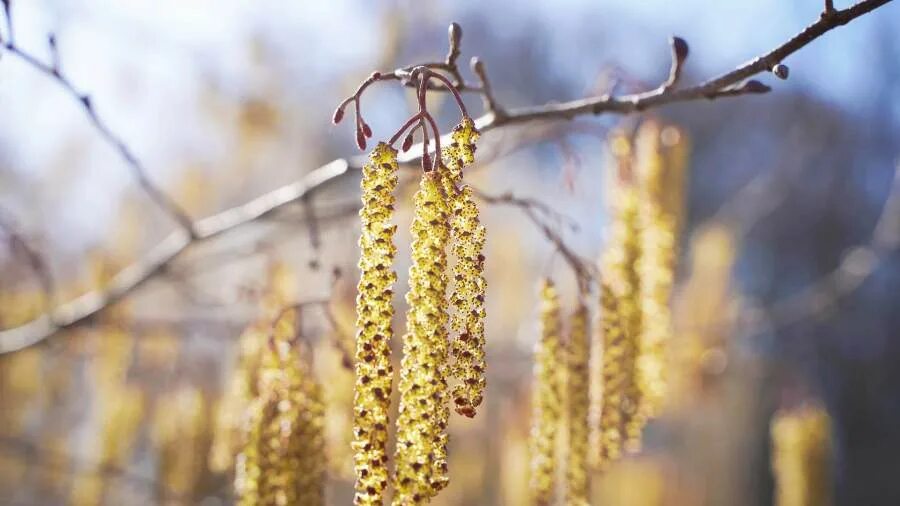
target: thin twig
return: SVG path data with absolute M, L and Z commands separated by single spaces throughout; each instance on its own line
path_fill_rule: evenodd
M 9 53 L 55 81 L 79 103 L 94 127 L 106 143 L 113 147 L 131 170 L 139 185 L 143 190 L 155 203 L 175 220 L 189 235 L 193 235 L 192 220 L 184 209 L 150 180 L 145 167 L 121 137 L 115 134 L 98 113 L 89 95 L 81 93 L 62 71 L 59 65 L 56 39 L 52 34 L 48 40 L 50 45 L 52 60 L 51 64 L 46 64 L 30 53 L 19 47 L 10 36 L 2 47 Z M 7 2 L 4 4 L 7 8 L 6 15 L 8 26 L 7 30 L 11 32 L 12 24 Z
M 52 312 L 22 326 L 0 332 L 0 354 L 17 350 L 42 341 L 59 331 L 82 323 L 138 288 L 164 270 L 191 246 L 252 222 L 296 201 L 305 195 L 360 169 L 365 160 L 360 157 L 352 160 L 338 159 L 308 173 L 300 180 L 266 194 L 242 205 L 192 223 L 192 227 L 174 232 L 142 259 L 117 274 L 106 288 L 91 292 L 58 307 Z M 789 56 L 824 34 L 892 1 L 890 0 L 864 0 L 851 7 L 823 16 L 786 42 L 765 54 L 743 64 L 731 71 L 691 87 L 677 89 L 661 87 L 648 92 L 614 97 L 607 95 L 559 103 L 509 110 L 503 117 L 489 112 L 474 121 L 482 133 L 508 125 L 537 121 L 571 119 L 581 116 L 607 113 L 628 114 L 668 104 L 763 92 L 767 88 L 756 81 L 744 82 L 748 78 L 771 69 Z M 400 162 L 409 163 L 422 158 L 415 148 L 399 156 Z M 67 81 L 57 80 L 81 101 L 82 97 Z M 446 69 L 446 62 L 426 66 L 433 69 Z M 35 60 L 36 67 L 46 72 L 47 66 Z M 457 91 L 468 91 L 468 86 L 459 85 Z M 117 140 L 107 129 L 107 137 Z M 123 153 L 131 153 L 124 147 Z

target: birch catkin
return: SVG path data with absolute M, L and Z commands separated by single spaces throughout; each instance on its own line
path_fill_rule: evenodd
M 566 488 L 567 504 L 573 506 L 586 506 L 588 502 L 589 485 L 587 469 L 589 445 L 589 387 L 590 383 L 589 372 L 589 315 L 588 308 L 583 302 L 579 302 L 578 306 L 572 315 L 567 350 L 567 378 L 566 383 L 567 393 L 566 400 L 568 408 L 568 459 L 566 468 L 567 482 Z
M 452 252 L 456 259 L 453 271 L 454 288 L 449 300 L 455 310 L 451 316 L 451 328 L 459 334 L 452 342 L 450 352 L 454 362 L 450 372 L 459 382 L 453 389 L 452 395 L 457 413 L 473 418 L 482 401 L 485 387 L 485 347 L 484 324 L 485 315 L 484 300 L 486 287 L 483 250 L 486 238 L 486 231 L 479 218 L 479 211 L 471 188 L 467 186 L 457 187 L 462 181 L 462 169 L 474 161 L 475 145 L 479 135 L 471 119 L 467 118 L 453 130 L 451 145 L 443 150 L 443 159 L 446 170 L 446 186 L 451 205 L 451 218 Z
M 613 138 L 611 146 L 618 163 L 620 185 L 617 187 L 616 216 L 610 247 L 606 254 L 603 264 L 610 286 L 616 295 L 623 334 L 621 349 L 621 366 L 624 372 L 624 397 L 621 406 L 626 448 L 630 451 L 637 451 L 640 447 L 640 436 L 645 422 L 640 409 L 642 393 L 637 370 L 638 358 L 641 348 L 642 325 L 641 280 L 637 267 L 642 255 L 638 215 L 639 197 L 635 182 L 632 147 L 628 139 L 621 134 Z
M 772 450 L 772 468 L 776 483 L 775 500 L 776 506 L 827 506 L 833 503 L 831 495 L 833 481 L 831 474 L 830 422 L 827 413 L 822 409 L 815 406 L 777 412 L 771 424 Z
M 628 346 L 624 331 L 619 303 L 615 293 L 607 282 L 603 281 L 600 285 L 601 308 L 599 318 L 599 338 L 595 343 L 593 356 L 599 359 L 599 369 L 602 388 L 592 390 L 590 446 L 593 450 L 590 456 L 592 467 L 601 469 L 620 457 L 624 442 L 624 407 L 626 399 L 629 373 L 624 366 L 624 357 L 628 352 Z
M 399 383 L 400 405 L 397 423 L 396 471 L 394 505 L 424 504 L 446 485 L 448 479 L 446 455 L 447 436 L 446 432 L 449 407 L 447 400 L 447 372 L 448 338 L 447 329 L 448 315 L 446 310 L 447 270 L 446 247 L 449 239 L 448 210 L 441 174 L 436 170 L 423 175 L 419 189 L 414 198 L 415 211 L 412 226 L 412 263 L 409 276 L 407 330 L 403 340 L 403 356 Z
M 531 429 L 529 441 L 530 459 L 530 475 L 529 486 L 534 504 L 541 506 L 552 504 L 554 498 L 557 468 L 556 455 L 558 437 L 563 410 L 563 400 L 562 369 L 560 365 L 563 360 L 560 339 L 560 309 L 557 291 L 551 281 L 544 280 L 540 288 L 540 336 L 535 348 L 534 368 L 532 390 L 532 408 Z
M 361 253 L 359 264 L 361 274 L 357 294 L 356 379 L 354 405 L 354 439 L 353 443 L 356 478 L 355 505 L 381 505 L 388 482 L 387 460 L 388 414 L 390 403 L 393 371 L 390 359 L 391 321 L 393 316 L 392 287 L 397 275 L 391 268 L 396 250 L 392 240 L 397 227 L 390 223 L 394 207 L 394 191 L 397 185 L 397 152 L 385 143 L 378 143 L 362 170 L 362 207 L 360 214 L 362 229 L 359 244 Z
M 640 184 L 640 194 L 638 214 L 641 254 L 636 266 L 640 280 L 641 334 L 639 354 L 637 364 L 637 381 L 641 393 L 638 415 L 640 424 L 657 414 L 665 393 L 665 346 L 671 335 L 671 315 L 669 304 L 674 278 L 676 233 L 675 218 L 665 207 L 665 193 L 677 189 L 664 187 L 666 168 L 660 144 L 660 132 L 656 122 L 648 121 L 641 126 L 636 137 L 636 174 Z
M 296 312 L 292 310 L 284 313 L 276 323 L 273 336 L 263 354 L 259 378 L 259 396 L 254 400 L 246 428 L 245 447 L 237 459 L 235 488 L 238 494 L 238 504 L 242 506 L 261 505 L 281 506 L 295 504 L 315 506 L 324 504 L 325 464 L 324 431 L 324 407 L 321 396 L 321 387 L 313 376 L 311 365 L 294 338 L 297 330 Z

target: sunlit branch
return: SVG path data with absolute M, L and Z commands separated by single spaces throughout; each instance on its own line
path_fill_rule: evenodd
M 107 141 L 113 144 L 136 174 L 142 186 L 154 200 L 178 220 L 181 228 L 171 234 L 141 260 L 119 272 L 105 288 L 85 294 L 22 326 L 0 332 L 0 353 L 11 352 L 40 342 L 57 332 L 84 322 L 163 272 L 190 247 L 267 216 L 282 207 L 296 202 L 305 196 L 360 169 L 365 159 L 338 159 L 308 173 L 299 180 L 254 199 L 247 203 L 194 222 L 176 205 L 147 180 L 146 172 L 127 146 L 99 119 L 88 97 L 79 93 L 69 81 L 61 76 L 55 67 L 41 62 L 19 49 L 9 35 L 3 47 L 35 68 L 49 75 L 83 105 L 94 126 Z M 471 87 L 463 81 L 456 66 L 461 32 L 450 33 L 451 49 L 445 62 L 421 65 L 432 70 L 449 72 L 457 91 L 484 93 L 488 112 L 475 120 L 476 127 L 483 133 L 506 126 L 537 121 L 570 120 L 581 116 L 636 113 L 668 104 L 712 99 L 768 92 L 770 88 L 759 81 L 747 79 L 764 72 L 773 72 L 786 58 L 824 34 L 892 1 L 890 0 L 864 0 L 846 9 L 829 9 L 829 2 L 820 17 L 786 42 L 730 71 L 693 86 L 677 88 L 679 69 L 670 69 L 669 79 L 660 86 L 648 92 L 616 96 L 607 95 L 509 110 L 502 108 L 494 96 L 482 69 L 475 71 L 483 84 Z M 402 163 L 421 161 L 421 149 L 411 149 L 398 157 Z M 409 66 L 391 73 L 391 79 L 404 80 L 415 66 Z M 427 80 L 428 89 L 447 89 L 446 83 Z M 543 223 L 545 235 L 558 237 L 555 231 Z M 673 54 L 678 57 L 677 48 L 673 41 Z M 787 76 L 786 67 L 777 73 Z M 7 15 L 8 34 L 12 24 Z M 417 83 L 403 83 L 415 87 Z

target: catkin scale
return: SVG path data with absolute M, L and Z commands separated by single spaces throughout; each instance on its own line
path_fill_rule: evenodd
M 560 364 L 563 359 L 560 338 L 560 308 L 557 291 L 551 281 L 545 279 L 540 286 L 540 336 L 535 348 L 532 390 L 532 404 L 531 429 L 529 438 L 530 466 L 529 488 L 534 504 L 541 506 L 552 504 L 554 499 L 557 465 L 556 456 L 561 417 L 563 413 L 563 388 Z
M 458 382 L 453 388 L 451 395 L 457 412 L 465 416 L 472 417 L 476 414 L 476 408 L 482 403 L 486 380 L 484 320 L 486 316 L 484 302 L 486 288 L 483 251 L 486 239 L 486 230 L 479 218 L 479 212 L 472 190 L 469 186 L 458 187 L 462 180 L 462 171 L 465 166 L 474 162 L 475 144 L 480 135 L 471 119 L 467 118 L 453 130 L 451 144 L 443 150 L 442 157 L 446 175 L 444 179 L 451 210 L 450 226 L 452 239 L 451 251 L 456 259 L 453 269 L 453 289 L 450 299 L 453 310 L 450 320 L 450 327 L 459 334 L 451 343 L 450 354 L 453 359 L 451 374 Z
M 390 357 L 391 321 L 393 317 L 392 287 L 397 275 L 391 268 L 396 249 L 392 240 L 397 227 L 390 223 L 394 206 L 394 191 L 397 185 L 397 152 L 385 143 L 378 143 L 362 171 L 362 208 L 359 213 L 361 219 L 360 254 L 359 267 L 361 272 L 356 303 L 357 309 L 357 320 L 353 443 L 356 483 L 355 505 L 381 505 L 388 482 L 387 455 L 388 422 L 393 373 Z
M 568 456 L 566 468 L 566 488 L 567 504 L 574 506 L 586 506 L 588 502 L 589 484 L 587 471 L 589 444 L 589 407 L 590 403 L 589 392 L 590 380 L 589 361 L 589 314 L 587 306 L 580 301 L 571 318 L 567 354 L 566 401 L 568 409 Z
M 276 323 L 272 338 L 263 353 L 259 377 L 259 394 L 251 406 L 246 428 L 245 447 L 237 459 L 235 487 L 239 506 L 263 505 L 282 506 L 297 504 L 316 506 L 324 504 L 325 465 L 324 414 L 321 387 L 313 376 L 312 367 L 295 338 L 297 330 L 296 311 L 291 310 L 283 313 Z
M 414 198 L 414 216 L 411 228 L 412 238 L 412 263 L 409 273 L 409 290 L 406 297 L 409 308 L 407 315 L 407 330 L 403 338 L 403 356 L 399 381 L 400 403 L 397 425 L 397 439 L 395 459 L 395 490 L 394 505 L 424 504 L 446 485 L 448 479 L 446 453 L 449 407 L 447 400 L 448 316 L 445 303 L 448 280 L 446 247 L 450 237 L 448 204 L 444 192 L 444 183 L 440 171 L 432 171 L 423 175 L 419 189 Z

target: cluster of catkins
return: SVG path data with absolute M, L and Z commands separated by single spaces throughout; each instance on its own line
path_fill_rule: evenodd
M 641 434 L 646 422 L 657 414 L 665 397 L 666 344 L 672 333 L 669 303 L 674 277 L 677 236 L 680 226 L 686 143 L 676 128 L 660 128 L 656 122 L 644 122 L 633 137 L 616 132 L 609 144 L 616 163 L 615 216 L 610 244 L 601 257 L 599 283 L 600 307 L 597 329 L 591 340 L 585 287 L 580 290 L 576 308 L 570 315 L 567 336 L 563 338 L 558 294 L 551 281 L 543 281 L 540 290 L 540 336 L 536 347 L 532 394 L 531 461 L 530 489 L 533 502 L 539 505 L 554 504 L 559 496 L 558 477 L 565 476 L 563 494 L 567 504 L 588 504 L 589 469 L 601 469 L 625 453 L 640 450 Z
M 397 421 L 393 476 L 388 472 L 388 428 L 393 373 L 391 355 L 393 285 L 397 278 L 392 266 L 396 249 L 392 240 L 397 227 L 391 223 L 397 179 L 397 151 L 386 143 L 378 143 L 363 169 L 360 250 L 360 278 L 357 298 L 356 381 L 354 405 L 355 503 L 361 505 L 382 505 L 390 481 L 394 488 L 393 504 L 424 504 L 448 484 L 447 433 L 451 402 L 458 413 L 471 417 L 481 403 L 485 385 L 483 248 L 486 236 L 471 189 L 462 183 L 462 169 L 474 161 L 475 144 L 479 134 L 470 118 L 466 118 L 453 131 L 451 144 L 442 150 L 441 161 L 423 175 L 414 198 L 414 215 L 412 225 L 412 264 L 409 271 L 408 307 L 399 382 L 400 405 Z

